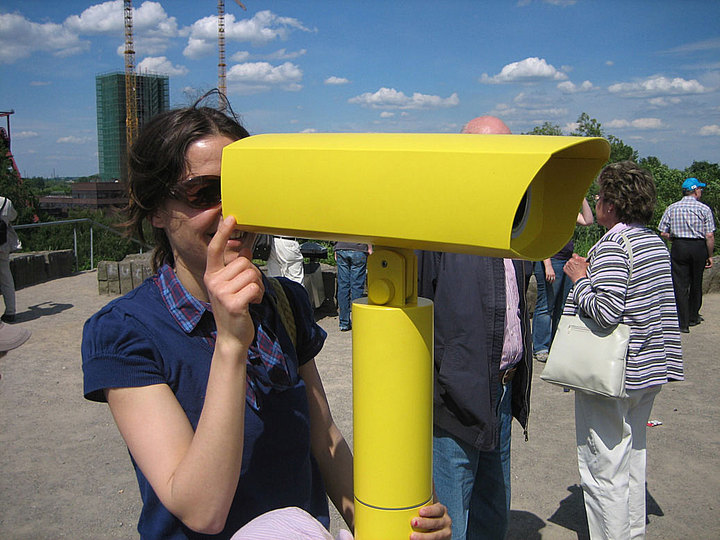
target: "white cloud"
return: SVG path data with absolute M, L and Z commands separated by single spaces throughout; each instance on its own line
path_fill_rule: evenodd
M 574 5 L 578 0 L 541 0 L 545 3 L 552 5 L 564 7 Z M 526 6 L 531 4 L 533 0 L 518 0 L 518 6 Z
M 608 61 L 605 61 L 605 65 L 608 66 L 614 66 L 614 61 L 610 60 L 606 60 Z
M 488 84 L 500 84 L 518 82 L 537 82 L 543 80 L 567 80 L 567 75 L 546 62 L 546 60 L 536 57 L 530 57 L 521 61 L 508 64 L 502 68 L 500 73 L 491 77 L 484 72 L 479 80 L 483 83 Z
M 35 86 L 37 87 L 42 86 L 48 86 L 52 84 L 50 81 L 31 81 L 30 84 L 30 86 Z
M 720 49 L 720 37 L 716 38 L 712 38 L 707 40 L 685 44 L 669 50 L 665 52 L 672 53 L 695 53 L 701 51 L 715 50 Z
M 256 46 L 263 45 L 276 40 L 285 40 L 293 30 L 312 32 L 297 19 L 288 17 L 281 17 L 268 10 L 257 12 L 252 18 L 236 20 L 234 14 L 228 12 L 225 17 L 225 35 L 226 43 L 237 42 L 249 42 Z M 213 15 L 198 20 L 190 26 L 189 31 L 188 45 L 182 53 L 191 58 L 198 58 L 214 50 L 217 42 L 217 16 Z M 284 54 L 286 57 L 276 56 L 272 59 L 289 59 L 305 54 L 305 50 L 289 53 L 281 48 L 275 55 Z
M 241 63 L 245 62 L 249 59 L 251 55 L 248 51 L 239 51 L 235 53 L 230 57 L 230 60 L 234 62 Z
M 36 51 L 49 52 L 57 56 L 65 57 L 83 52 L 89 48 L 89 42 L 81 40 L 77 34 L 57 23 L 35 23 L 18 14 L 0 14 L 0 63 L 11 63 L 28 57 Z
M 386 111 L 384 111 L 380 113 L 380 117 L 383 118 L 391 118 L 395 116 L 395 113 Z
M 612 121 L 608 122 L 605 126 L 605 127 L 613 129 L 621 128 L 625 128 L 630 126 L 630 122 L 626 120 L 622 119 L 613 119 Z
M 58 138 L 56 142 L 62 144 L 84 144 L 94 140 L 90 137 L 84 137 L 68 136 Z
M 18 132 L 12 132 L 11 135 L 13 140 L 22 139 L 26 139 L 38 137 L 39 135 L 37 132 L 33 131 L 22 131 Z
M 64 24 L 67 28 L 79 34 L 90 35 L 113 34 L 122 35 L 124 27 L 124 4 L 122 0 L 116 0 L 94 5 L 86 9 L 79 15 L 74 15 L 67 17 Z M 134 16 L 135 10 L 133 10 L 133 20 Z
M 605 127 L 612 129 L 634 128 L 637 129 L 646 130 L 659 129 L 664 127 L 660 118 L 640 118 L 630 121 L 623 119 L 615 119 L 607 123 Z
M 145 1 L 138 7 L 133 7 L 133 35 L 134 47 L 136 54 L 145 54 L 154 55 L 164 52 L 168 47 L 171 39 L 179 35 L 176 17 L 170 17 L 159 2 Z M 117 0 L 94 5 L 86 9 L 79 15 L 74 15 L 67 18 L 64 23 L 66 27 L 82 35 L 93 35 L 122 36 L 124 31 L 124 2 Z M 117 47 L 117 53 L 122 56 L 124 52 L 124 41 Z
M 575 85 L 572 81 L 565 81 L 558 84 L 557 88 L 563 92 L 568 94 L 586 92 L 596 89 L 591 82 L 586 80 L 579 85 Z
M 233 83 L 233 90 L 244 93 L 263 91 L 276 86 L 288 91 L 297 91 L 303 87 L 299 84 L 303 75 L 302 70 L 295 64 L 288 62 L 275 66 L 266 62 L 254 62 L 233 65 L 227 72 L 227 79 L 229 83 Z
M 189 37 L 187 45 L 183 51 L 184 56 L 190 59 L 196 59 L 211 55 L 216 51 L 216 44 L 209 40 L 200 39 Z
M 168 60 L 164 55 L 159 57 L 148 57 L 143 59 L 137 66 L 137 71 L 140 73 L 146 72 L 162 74 L 172 76 L 182 76 L 188 74 L 188 69 L 184 66 L 177 65 L 173 66 L 170 60 Z
M 715 124 L 713 125 L 708 125 L 704 126 L 700 129 L 699 134 L 703 136 L 720 136 L 720 125 Z
M 303 130 L 302 129 L 301 133 L 317 133 L 317 129 L 315 128 L 307 128 Z
M 655 97 L 657 98 L 652 98 L 648 100 L 649 104 L 655 107 L 667 107 L 672 105 L 676 105 L 682 102 L 681 98 L 677 97 Z
M 710 91 L 695 79 L 688 80 L 677 77 L 672 79 L 662 76 L 654 76 L 641 81 L 614 84 L 608 87 L 609 92 L 622 95 L 628 97 L 645 97 L 671 95 L 698 94 Z
M 456 92 L 447 98 L 442 98 L 438 96 L 428 95 L 415 92 L 412 96 L 407 96 L 402 92 L 397 91 L 393 88 L 387 88 L 383 87 L 374 93 L 365 93 L 349 99 L 349 103 L 377 109 L 383 108 L 390 109 L 421 109 L 440 108 L 457 106 L 460 101 Z
M 567 116 L 568 110 L 562 107 L 557 107 L 557 99 L 553 96 L 537 93 L 520 92 L 512 99 L 512 104 L 502 103 L 498 104 L 488 113 L 499 117 L 504 120 L 522 120 L 523 122 L 540 123 L 553 119 L 560 118 Z
M 331 77 L 326 78 L 324 82 L 325 84 L 332 85 L 341 85 L 348 84 L 350 81 L 346 78 L 334 76 L 329 76 Z
M 303 49 L 296 51 L 287 51 L 284 47 L 274 52 L 264 56 L 265 59 L 270 60 L 291 60 L 302 56 L 306 54 L 308 50 Z

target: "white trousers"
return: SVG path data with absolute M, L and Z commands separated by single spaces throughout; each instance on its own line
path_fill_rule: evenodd
M 10 315 L 16 315 L 16 310 L 15 291 L 14 282 L 10 267 L 8 252 L 0 251 L 0 291 L 2 294 L 5 305 L 5 309 L 4 313 Z
M 270 254 L 268 258 L 267 265 L 268 275 L 274 277 L 279 276 L 288 278 L 303 285 L 304 273 L 304 259 L 300 251 L 299 243 L 297 241 L 278 237 L 274 237 Z
M 628 397 L 620 399 L 602 397 L 580 392 L 575 393 L 575 414 L 578 462 L 590 535 L 591 539 L 619 540 L 644 538 L 646 518 L 646 431 L 654 399 L 662 386 L 657 385 L 646 389 L 628 391 Z

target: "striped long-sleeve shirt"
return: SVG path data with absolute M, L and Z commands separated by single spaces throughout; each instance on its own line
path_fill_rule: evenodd
M 684 379 L 680 336 L 671 273 L 670 257 L 664 242 L 648 228 L 618 224 L 606 233 L 588 252 L 588 277 L 579 279 L 575 284 L 565 306 L 564 314 L 575 314 L 578 307 L 602 326 L 607 327 L 620 323 L 628 324 L 631 328 L 626 366 L 626 388 L 632 390 Z M 630 274 L 630 260 L 625 243 L 626 238 L 632 249 L 632 271 Z

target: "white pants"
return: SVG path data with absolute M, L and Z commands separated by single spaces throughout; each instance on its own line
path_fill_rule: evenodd
M 8 315 L 16 315 L 16 310 L 15 291 L 14 282 L 10 267 L 8 252 L 0 251 L 0 287 L 5 305 L 5 309 L 4 313 Z
M 578 462 L 590 535 L 591 539 L 623 540 L 644 538 L 646 518 L 646 428 L 654 400 L 661 387 L 657 385 L 646 389 L 628 391 L 628 397 L 620 399 L 602 397 L 580 392 L 575 393 L 575 412 Z
M 304 259 L 300 251 L 299 243 L 297 241 L 278 237 L 274 237 L 270 254 L 268 258 L 267 265 L 268 275 L 274 277 L 279 276 L 288 278 L 303 285 L 304 273 Z

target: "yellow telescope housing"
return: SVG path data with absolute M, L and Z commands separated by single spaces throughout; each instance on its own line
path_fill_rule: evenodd
M 553 255 L 569 240 L 582 199 L 594 177 L 609 155 L 609 145 L 604 139 L 554 136 L 452 134 L 311 134 L 262 134 L 240 140 L 224 148 L 222 164 L 222 195 L 224 215 L 235 215 L 239 228 L 250 231 L 319 239 L 352 241 L 399 248 L 420 249 L 539 260 Z
M 432 503 L 432 445 L 433 323 L 432 302 L 417 297 L 417 260 L 412 249 L 421 249 L 539 260 L 555 254 L 571 236 L 582 200 L 594 176 L 609 156 L 609 144 L 601 138 L 496 135 L 364 134 L 284 134 L 252 136 L 224 148 L 222 166 L 223 215 L 234 215 L 240 230 L 309 238 L 370 243 L 376 247 L 368 262 L 368 298 L 353 302 L 353 372 L 355 539 L 360 540 L 406 540 L 412 532 L 411 521 L 422 506 Z

